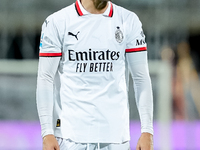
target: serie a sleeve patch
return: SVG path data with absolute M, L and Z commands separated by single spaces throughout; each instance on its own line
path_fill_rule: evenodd
M 62 120 L 58 119 L 57 118 L 56 127 L 60 127 L 61 125 L 61 121 Z

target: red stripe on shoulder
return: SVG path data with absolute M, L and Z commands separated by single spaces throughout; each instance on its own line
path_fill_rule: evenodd
M 147 47 L 142 47 L 140 48 L 136 48 L 126 49 L 126 51 L 127 53 L 134 52 L 146 51 L 147 49 Z
M 62 56 L 62 53 L 40 53 L 39 56 L 42 57 L 58 57 Z
M 76 10 L 79 16 L 83 16 L 83 14 L 81 10 L 79 5 L 78 0 L 76 0 L 75 5 Z

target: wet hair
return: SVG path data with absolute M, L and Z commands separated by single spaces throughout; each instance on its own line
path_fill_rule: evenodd
M 93 0 L 94 5 L 97 10 L 101 10 L 106 7 L 108 1 L 111 1 L 109 0 Z

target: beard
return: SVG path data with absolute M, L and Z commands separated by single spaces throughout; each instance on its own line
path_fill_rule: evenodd
M 93 0 L 94 5 L 97 10 L 101 10 L 106 7 L 108 1 L 111 1 L 109 0 Z

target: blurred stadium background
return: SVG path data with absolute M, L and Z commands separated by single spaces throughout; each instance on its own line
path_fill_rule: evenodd
M 152 80 L 154 99 L 154 150 L 200 150 L 200 83 L 199 79 L 200 65 L 200 50 L 199 46 L 200 40 L 200 0 L 113 0 L 113 2 L 135 12 L 143 23 L 143 27 L 148 45 L 149 67 Z M 29 150 L 42 149 L 42 142 L 36 107 L 35 96 L 38 56 L 41 26 L 46 17 L 52 13 L 74 2 L 74 0 L 0 0 L 0 97 L 0 149 L 9 150 Z M 140 124 L 137 110 L 134 100 L 134 95 L 132 87 L 132 80 L 130 80 L 130 90 L 129 95 L 131 110 L 131 150 L 134 150 L 140 134 Z

